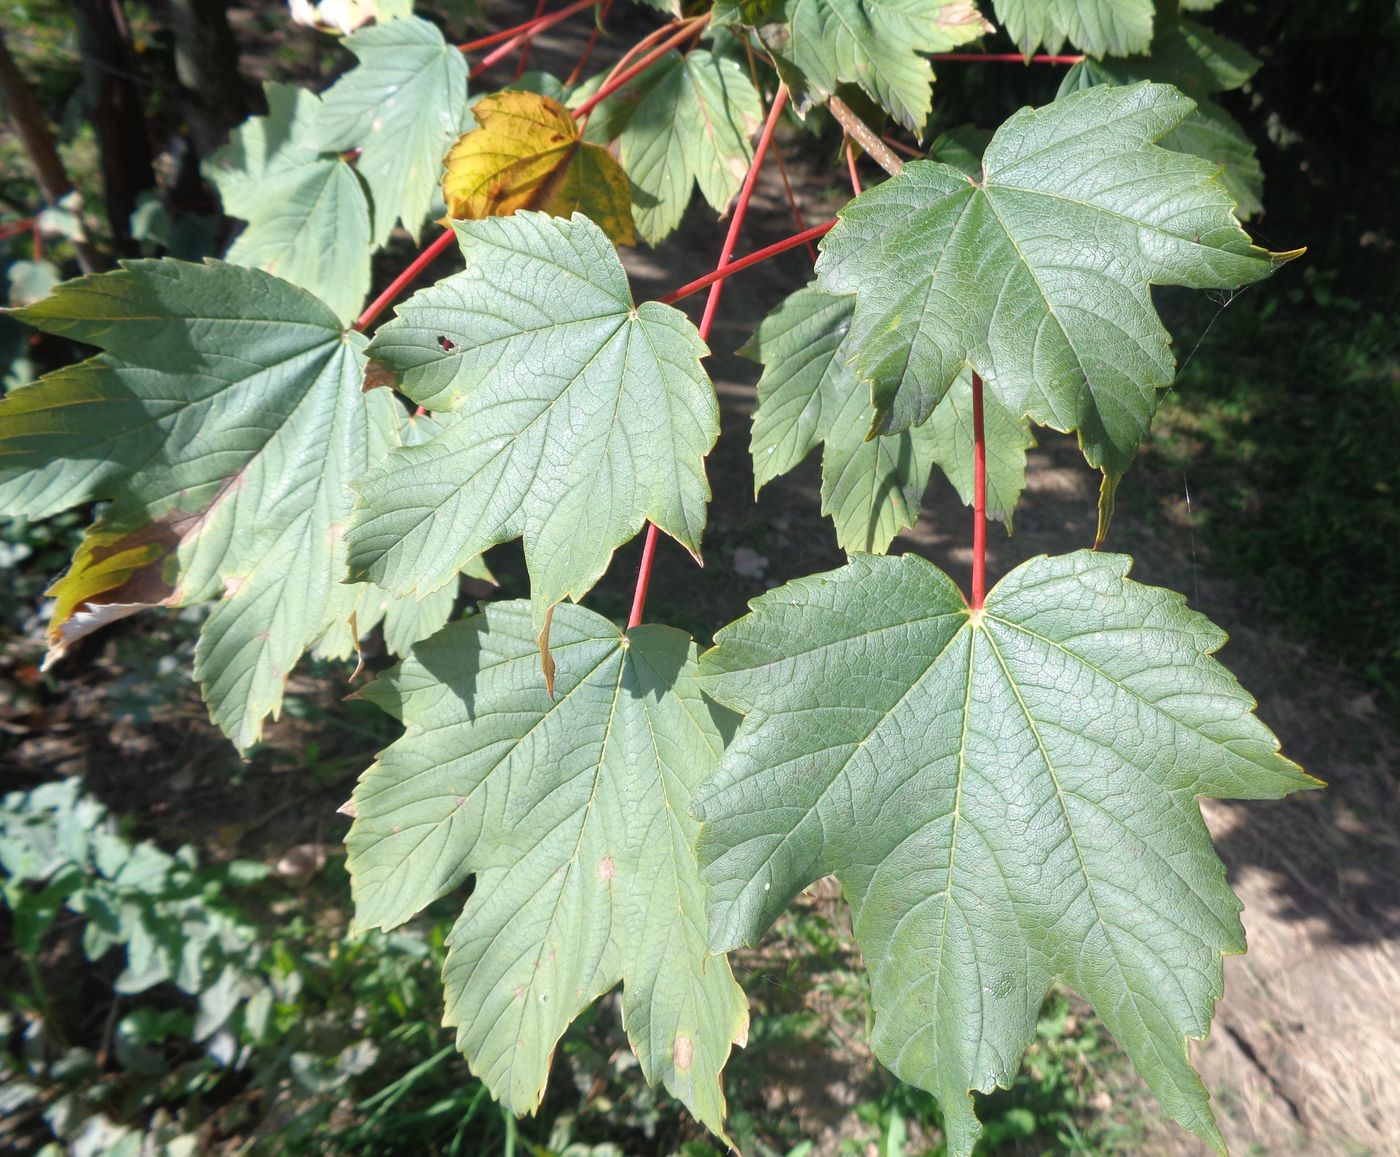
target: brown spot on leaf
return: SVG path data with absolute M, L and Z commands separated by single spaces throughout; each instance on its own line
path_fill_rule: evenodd
M 371 358 L 367 362 L 363 380 L 363 392 L 368 392 L 377 388 L 395 388 L 398 380 L 396 375 L 389 367 L 379 360 Z
M 554 687 L 556 671 L 556 666 L 549 649 L 549 639 L 554 608 L 552 606 L 546 611 L 544 625 L 537 639 L 541 657 L 541 667 L 547 692 L 551 700 L 554 698 Z
M 675 1038 L 673 1049 L 673 1059 L 676 1070 L 688 1071 L 692 1065 L 693 1057 L 693 1043 L 688 1036 L 681 1034 Z
M 604 882 L 609 882 L 614 878 L 615 872 L 615 867 L 613 859 L 609 856 L 605 855 L 600 861 L 597 868 L 597 872 L 598 878 Z

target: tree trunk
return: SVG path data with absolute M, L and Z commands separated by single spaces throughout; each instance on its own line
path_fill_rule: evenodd
M 130 233 L 130 217 L 142 192 L 155 186 L 152 145 L 136 61 L 130 47 L 129 35 L 120 0 L 73 0 L 85 75 L 85 102 L 97 137 L 109 225 L 115 251 L 134 254 L 136 248 Z

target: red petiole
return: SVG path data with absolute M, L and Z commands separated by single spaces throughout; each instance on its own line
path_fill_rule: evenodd
M 975 611 L 980 610 L 985 602 L 986 579 L 985 575 L 986 537 L 986 439 L 984 421 L 983 384 L 981 377 L 974 371 L 972 377 L 974 451 L 974 501 L 973 552 L 970 608 Z
M 616 67 L 600 89 L 571 112 L 575 120 L 584 120 L 595 107 L 663 57 L 675 47 L 686 40 L 699 34 L 709 19 L 708 13 L 699 17 L 678 22 L 678 27 L 652 49 L 630 66 L 620 71 Z
M 786 85 L 780 85 L 755 148 L 755 152 L 737 201 L 715 270 L 716 274 L 726 273 L 753 194 L 762 164 L 788 96 Z M 628 623 L 629 630 L 639 625 L 643 616 L 657 538 L 657 526 L 649 523 Z M 724 284 L 724 277 L 713 277 L 699 329 L 701 339 L 707 342 Z
M 499 45 L 471 69 L 470 78 L 475 78 L 544 31 L 580 11 L 596 6 L 601 0 L 575 0 L 575 2 L 557 12 L 529 21 L 515 28 L 459 46 L 460 51 L 467 52 L 494 44 Z
M 1036 54 L 1028 58 L 1016 53 L 993 54 L 981 53 L 943 53 L 930 55 L 929 59 L 936 62 L 1027 63 L 1069 65 L 1081 63 L 1086 58 L 1082 55 Z

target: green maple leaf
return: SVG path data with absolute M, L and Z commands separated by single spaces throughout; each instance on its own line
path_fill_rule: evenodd
M 392 928 L 475 874 L 475 887 L 450 935 L 444 974 L 447 1014 L 474 1072 L 517 1114 L 538 1108 L 555 1046 L 565 1029 L 592 1001 L 621 981 L 625 1029 L 649 1082 L 660 1080 L 712 1131 L 723 1134 L 724 1101 L 719 1078 L 733 1042 L 745 1042 L 746 1002 L 724 958 L 708 958 L 703 888 L 693 850 L 697 826 L 687 813 L 693 789 L 712 769 L 735 719 L 702 698 L 694 680 L 695 648 L 684 634 L 671 628 L 645 625 L 623 635 L 610 622 L 583 608 L 561 606 L 552 625 L 558 672 L 553 698 L 541 686 L 533 621 L 528 603 L 499 603 L 415 646 L 412 657 L 363 693 L 404 722 L 406 731 L 361 778 L 349 809 L 355 817 L 347 841 L 358 925 Z
M 829 98 L 844 83 L 857 84 L 897 121 L 916 133 L 921 131 L 931 108 L 932 69 L 922 53 L 948 51 L 991 30 L 971 0 L 719 0 L 714 12 L 715 23 L 738 22 L 755 27 L 800 111 Z
M 1049 53 L 1059 53 L 1067 41 L 1080 51 L 1092 56 L 1129 55 L 1147 51 L 1152 39 L 1154 11 L 1153 0 L 993 0 L 996 16 L 1021 51 L 1029 57 L 1042 46 Z
M 1195 99 L 1197 108 L 1175 128 L 1158 140 L 1162 147 L 1196 156 L 1216 165 L 1221 183 L 1235 201 L 1237 215 L 1245 220 L 1262 210 L 1263 175 L 1253 143 L 1235 120 L 1210 96 L 1242 86 L 1256 71 L 1260 63 L 1241 46 L 1189 21 L 1163 18 L 1148 56 L 1097 61 L 1088 59 L 1070 68 L 1060 86 L 1061 95 L 1100 85 L 1124 85 L 1146 80 L 1170 83 Z
M 204 174 L 218 189 L 226 211 L 248 223 L 225 256 L 228 261 L 265 270 L 317 294 L 347 324 L 360 309 L 370 284 L 370 213 L 367 197 L 353 168 L 337 156 L 323 153 L 311 143 L 321 101 L 313 94 L 293 86 L 270 84 L 265 87 L 269 115 L 251 118 L 231 135 L 229 144 L 210 157 Z
M 1151 143 L 1176 128 L 1196 106 L 1166 85 L 1141 84 L 1073 93 L 1044 108 L 1021 110 L 1001 126 L 986 150 L 980 182 L 942 163 L 918 162 L 851 202 L 824 241 L 817 269 L 823 290 L 857 296 L 851 331 L 858 375 L 870 382 L 882 429 L 891 432 L 926 419 L 965 366 L 981 374 L 989 392 L 1011 413 L 1063 431 L 1077 431 L 1088 462 L 1115 477 L 1127 468 L 1155 412 L 1159 388 L 1170 383 L 1175 369 L 1169 338 L 1150 299 L 1151 284 L 1228 288 L 1258 280 L 1295 254 L 1272 254 L 1249 243 L 1210 164 Z
M 200 631 L 195 671 L 214 720 L 242 750 L 258 740 L 264 718 L 279 711 L 286 676 L 304 651 L 347 618 L 360 592 L 342 585 L 352 497 L 347 484 L 384 456 L 395 442 L 402 410 L 387 391 L 362 394 L 364 338 L 344 331 L 333 312 L 309 293 L 263 272 L 232 265 L 145 260 L 127 263 L 121 271 L 77 279 L 16 316 L 31 326 L 99 347 L 103 354 L 55 372 L 0 402 L 0 509 L 37 518 L 100 498 L 111 502 L 78 549 L 72 567 L 52 592 L 59 601 L 49 630 L 55 653 L 103 623 L 149 606 L 178 606 L 218 599 Z
M 1172 592 L 1127 580 L 1127 557 L 1082 552 L 1024 563 L 989 593 L 983 611 L 971 612 L 948 576 L 918 557 L 857 556 L 841 570 L 792 582 L 754 601 L 751 614 L 723 629 L 700 663 L 703 690 L 747 717 L 693 807 L 703 824 L 699 848 L 710 893 L 712 946 L 717 952 L 755 941 L 804 885 L 831 871 L 840 877 L 872 983 L 874 1052 L 898 1076 L 939 1096 L 952 1154 L 971 1155 L 979 1130 L 968 1091 L 1010 1085 L 1050 984 L 1063 980 L 1089 1000 L 1173 1118 L 1220 1147 L 1206 1092 L 1187 1060 L 1186 1040 L 1205 1036 L 1222 984 L 1222 954 L 1245 950 L 1239 910 L 1200 815 L 1196 797 L 1275 798 L 1317 783 L 1279 754 L 1277 741 L 1252 713 L 1254 702 L 1211 656 L 1225 636 Z
M 835 298 L 809 286 L 794 293 L 769 314 L 741 353 L 763 364 L 751 437 L 756 493 L 770 480 L 796 466 L 818 443 L 822 443 L 822 510 L 834 518 L 838 543 L 847 550 L 884 552 L 897 532 L 916 523 L 931 466 L 936 462 L 954 483 L 966 503 L 971 501 L 972 475 L 971 389 L 968 374 L 961 375 L 926 423 L 893 434 L 869 436 L 875 415 L 868 391 L 848 365 L 855 348 L 849 336 L 855 298 Z M 985 408 L 988 437 L 988 513 L 1008 520 L 1024 485 L 1025 449 L 1032 442 L 1025 422 L 993 402 Z
M 633 217 L 644 238 L 655 246 L 678 226 L 696 185 L 714 210 L 723 213 L 739 189 L 754 154 L 750 139 L 762 121 L 762 102 L 740 63 L 697 49 L 687 54 L 671 53 L 645 72 L 634 84 L 596 110 L 589 123 L 588 139 L 619 137 L 622 164 L 633 186 Z
M 617 252 L 599 228 L 580 214 L 569 220 L 523 211 L 510 217 L 454 222 L 466 263 L 466 270 L 414 295 L 376 335 L 368 353 L 399 376 L 404 394 L 432 410 L 455 411 L 453 423 L 428 443 L 398 451 L 356 487 L 361 497 L 350 533 L 351 576 L 369 578 L 395 593 L 426 595 L 449 581 L 468 560 L 496 543 L 522 536 L 537 621 L 561 598 L 580 598 L 599 579 L 613 552 L 649 519 L 697 556 L 709 493 L 702 462 L 718 435 L 718 400 L 698 360 L 708 352 L 684 314 L 654 302 L 635 305 Z
M 360 61 L 323 95 L 315 142 L 322 151 L 361 149 L 355 168 L 369 186 L 373 204 L 372 244 L 383 245 L 398 219 L 415 238 L 436 196 L 446 152 L 473 123 L 467 104 L 468 67 L 457 47 L 446 44 L 436 26 L 420 18 L 412 17 L 363 28 L 341 41 Z

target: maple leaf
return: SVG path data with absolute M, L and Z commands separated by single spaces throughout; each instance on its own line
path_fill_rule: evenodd
M 633 215 L 644 238 L 654 246 L 676 229 L 697 185 L 712 208 L 723 214 L 738 191 L 754 155 L 750 139 L 762 120 L 762 103 L 750 79 L 739 63 L 698 48 L 685 54 L 670 53 L 621 92 L 605 101 L 593 112 L 585 135 L 592 139 L 619 139 L 621 158 L 632 188 Z
M 838 542 L 844 549 L 883 552 L 898 532 L 916 523 L 931 466 L 937 462 L 969 504 L 972 493 L 971 387 L 969 374 L 961 375 L 925 423 L 891 434 L 870 435 L 875 415 L 868 390 L 851 369 L 850 321 L 856 305 L 853 297 L 836 298 L 808 286 L 789 296 L 763 320 L 751 341 L 739 352 L 763 364 L 751 437 L 756 493 L 771 479 L 794 468 L 818 443 L 822 443 L 822 511 L 833 516 Z M 1008 522 L 1024 483 L 1026 448 L 1032 441 L 1026 423 L 993 401 L 985 407 L 988 433 L 988 514 Z
M 921 53 L 947 51 L 992 31 L 971 0 L 719 0 L 714 9 L 714 23 L 739 22 L 755 28 L 772 57 L 779 73 L 791 90 L 799 112 L 832 96 L 842 83 L 857 84 L 902 125 L 920 134 L 931 107 L 932 68 Z
M 510 217 L 454 222 L 467 268 L 410 298 L 375 336 L 369 355 L 400 377 L 403 393 L 433 411 L 453 411 L 454 421 L 429 443 L 397 451 L 355 487 L 360 496 L 349 535 L 352 578 L 368 578 L 395 593 L 425 596 L 453 578 L 466 561 L 498 542 L 522 537 L 538 627 L 544 629 L 548 609 L 565 597 L 579 598 L 598 580 L 614 551 L 649 519 L 697 556 L 709 494 L 702 461 L 718 436 L 718 401 L 699 361 L 708 351 L 684 313 L 654 302 L 635 305 L 617 252 L 597 225 L 577 213 L 571 220 L 522 211 Z
M 415 239 L 434 199 L 446 152 L 473 123 L 467 100 L 468 69 L 460 50 L 446 43 L 436 26 L 418 17 L 408 17 L 360 29 L 342 41 L 360 62 L 324 93 L 314 144 L 323 151 L 360 150 L 355 168 L 371 190 L 373 214 L 372 244 L 383 245 L 398 219 Z
M 1059 53 L 1067 40 L 1077 49 L 1092 56 L 1127 55 L 1146 51 L 1152 39 L 1154 12 L 1154 0 L 993 0 L 996 16 L 1023 54 L 1030 56 L 1043 46 L 1048 53 Z
M 285 679 L 300 655 L 335 625 L 345 623 L 359 593 L 341 584 L 352 496 L 346 484 L 384 456 L 395 443 L 402 409 L 388 392 L 361 393 L 365 338 L 347 333 L 330 309 L 305 291 L 261 271 L 228 264 L 141 260 L 126 263 L 122 270 L 63 283 L 48 299 L 14 314 L 27 325 L 102 348 L 99 356 L 53 373 L 0 402 L 0 510 L 36 518 L 100 498 L 111 502 L 80 543 L 69 571 L 51 590 L 58 602 L 50 625 L 51 659 L 97 626 L 145 608 L 218 600 L 200 629 L 195 669 L 213 718 L 241 750 L 258 740 L 265 717 L 279 711 Z
M 265 270 L 317 294 L 346 323 L 355 318 L 370 285 L 370 207 L 360 180 L 352 167 L 338 156 L 323 154 L 312 142 L 320 101 L 316 95 L 289 85 L 265 85 L 269 115 L 251 118 L 231 134 L 230 143 L 213 155 L 203 168 L 206 176 L 218 189 L 226 212 L 248 222 L 225 256 L 228 261 Z
M 362 693 L 405 722 L 406 731 L 361 778 L 348 809 L 355 817 L 347 841 L 358 925 L 393 928 L 474 874 L 477 883 L 450 935 L 444 973 L 448 1022 L 476 1074 L 517 1114 L 538 1108 L 555 1046 L 565 1029 L 592 1001 L 621 981 L 623 1022 L 648 1082 L 663 1081 L 711 1131 L 723 1136 L 724 1101 L 719 1078 L 732 1044 L 745 1042 L 747 1003 L 725 960 L 707 957 L 704 899 L 693 848 L 697 824 L 687 815 L 692 791 L 712 768 L 735 719 L 702 698 L 694 680 L 695 648 L 684 634 L 668 627 L 643 626 L 623 634 L 604 618 L 578 607 L 559 607 L 553 629 L 558 678 L 552 698 L 542 687 L 530 604 L 501 602 L 415 646 L 411 658 Z
M 1194 103 L 1170 87 L 1145 83 L 1121 88 L 1097 87 L 1014 115 L 996 132 L 984 155 L 981 181 L 937 162 L 918 162 L 852 201 L 824 240 L 816 272 L 825 292 L 857 295 L 851 333 L 857 373 L 870 384 L 882 431 L 893 431 L 925 421 L 965 366 L 975 370 L 1006 411 L 1062 431 L 1076 431 L 1088 461 L 1114 478 L 1127 469 L 1156 409 L 1159 388 L 1170 383 L 1175 369 L 1169 339 L 1150 298 L 1150 284 L 1230 288 L 1260 279 L 1297 253 L 1274 254 L 1251 245 L 1209 163 L 1152 144 L 1188 117 Z
M 478 127 L 462 136 L 446 156 L 442 190 L 450 217 L 466 219 L 509 215 L 519 209 L 534 209 L 565 218 L 579 211 L 593 220 L 618 245 L 635 243 L 627 175 L 606 149 L 581 139 L 577 124 L 567 109 L 554 98 L 533 93 L 510 91 L 483 96 L 472 108 Z
M 1148 56 L 1083 61 L 1068 70 L 1060 86 L 1060 95 L 1100 85 L 1124 85 L 1146 80 L 1171 83 L 1196 101 L 1196 109 L 1158 142 L 1162 147 L 1200 157 L 1218 167 L 1220 182 L 1236 202 L 1236 214 L 1246 220 L 1262 210 L 1263 174 L 1254 146 L 1238 123 L 1211 96 L 1242 86 L 1257 70 L 1260 62 L 1239 45 L 1190 21 L 1161 16 Z
M 1212 657 L 1225 636 L 1171 592 L 1129 581 L 1127 557 L 1085 552 L 1033 559 L 1010 573 L 973 612 L 949 578 L 921 558 L 859 555 L 841 570 L 794 581 L 753 601 L 751 614 L 721 630 L 700 665 L 704 693 L 746 717 L 695 803 L 715 952 L 754 942 L 804 886 L 831 871 L 840 878 L 872 984 L 874 1052 L 897 1075 L 939 1097 L 952 1155 L 971 1155 L 979 1130 L 968 1092 L 1010 1085 L 1050 985 L 1066 982 L 1090 1002 L 1173 1118 L 1223 1150 L 1203 1086 L 1187 1061 L 1186 1040 L 1205 1036 L 1222 984 L 1222 954 L 1245 950 L 1239 907 L 1210 843 L 1196 797 L 1272 799 L 1318 784 L 1279 753 L 1277 741 L 1253 714 L 1254 702 Z

